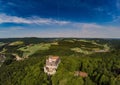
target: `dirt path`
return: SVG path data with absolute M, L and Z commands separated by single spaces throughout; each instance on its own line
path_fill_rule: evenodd
M 16 54 L 12 54 L 14 57 L 15 55 L 15 57 L 17 61 L 23 60 L 25 59 L 20 57 Z

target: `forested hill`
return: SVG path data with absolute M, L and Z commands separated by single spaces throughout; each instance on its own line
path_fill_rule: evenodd
M 120 40 L 118 39 L 89 39 L 69 38 L 13 38 L 11 39 L 0 39 L 0 66 L 1 64 L 0 71 L 0 85 L 51 85 L 49 84 L 56 85 L 119 85 L 120 83 Z M 50 77 L 46 74 L 44 72 L 43 68 L 45 64 L 46 58 L 50 55 L 60 56 L 61 62 L 57 70 L 56 74 Z M 75 72 L 82 72 L 87 74 L 89 76 L 85 77 L 79 76 L 75 76 Z
M 49 42 L 54 40 L 58 38 L 41 38 L 33 37 L 29 37 L 27 38 L 0 38 L 0 41 L 5 43 L 17 41 L 24 41 L 26 43 L 34 43 L 45 42 Z

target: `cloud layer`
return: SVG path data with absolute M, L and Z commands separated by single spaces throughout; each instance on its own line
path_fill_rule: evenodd
M 47 28 L 43 27 L 45 28 L 43 29 L 37 25 L 37 28 L 33 27 L 32 29 L 28 27 L 20 26 L 14 27 L 16 26 L 4 28 L 0 29 L 0 37 L 3 37 L 4 35 L 9 36 L 7 34 L 9 34 L 10 36 L 8 37 L 15 37 L 13 36 L 18 37 L 71 37 L 86 38 L 86 37 L 89 38 L 119 38 L 120 36 L 120 31 L 119 27 L 110 26 L 100 25 L 99 25 L 95 23 L 83 23 L 73 22 L 69 22 L 69 23 L 62 25 L 54 24 L 50 25 L 46 24 L 45 26 L 49 26 Z M 6 34 L 4 33 L 8 33 Z
M 70 23 L 67 21 L 60 21 L 52 19 L 42 18 L 34 16 L 32 17 L 25 18 L 14 16 L 9 16 L 5 14 L 0 14 L 0 24 L 5 23 L 11 23 L 24 24 L 57 24 L 62 25 Z

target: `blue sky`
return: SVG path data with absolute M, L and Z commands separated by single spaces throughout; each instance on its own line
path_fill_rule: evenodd
M 0 0 L 0 38 L 22 37 L 69 37 L 88 38 L 120 38 L 120 0 Z

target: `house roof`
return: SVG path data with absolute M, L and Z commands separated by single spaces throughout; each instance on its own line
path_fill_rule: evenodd
M 52 56 L 49 58 L 54 59 L 59 59 L 59 56 Z
M 49 62 L 56 61 L 59 59 L 59 56 L 49 56 L 48 60 Z
M 89 75 L 85 72 L 79 71 L 75 71 L 75 75 L 74 73 L 75 76 L 87 77 Z

